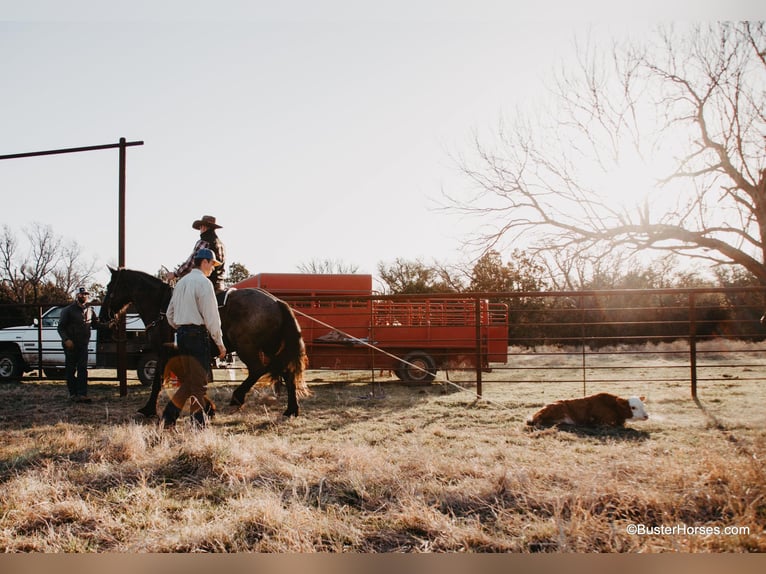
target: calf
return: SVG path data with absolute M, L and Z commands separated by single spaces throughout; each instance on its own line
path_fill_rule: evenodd
M 529 426 L 549 426 L 559 424 L 565 424 L 585 426 L 598 426 L 602 425 L 618 427 L 623 426 L 626 420 L 647 420 L 648 416 L 643 403 L 644 397 L 631 397 L 626 399 L 607 393 L 600 393 L 586 397 L 573 399 L 560 400 L 545 406 L 526 421 Z

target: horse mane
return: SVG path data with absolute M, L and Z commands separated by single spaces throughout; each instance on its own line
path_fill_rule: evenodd
M 125 268 L 120 268 L 118 272 L 122 273 L 136 276 L 140 280 L 145 283 L 151 283 L 153 287 L 159 284 L 166 284 L 162 280 L 158 278 L 143 271 Z

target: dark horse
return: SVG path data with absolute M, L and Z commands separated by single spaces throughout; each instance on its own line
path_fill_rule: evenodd
M 248 368 L 248 376 L 233 392 L 230 404 L 237 407 L 244 404 L 246 394 L 262 376 L 268 375 L 274 383 L 283 381 L 287 390 L 288 402 L 284 416 L 299 416 L 298 397 L 311 394 L 302 376 L 308 362 L 299 325 L 291 309 L 286 303 L 259 289 L 232 289 L 227 293 L 225 304 L 219 308 L 225 345 L 228 351 L 235 352 Z M 125 269 L 114 270 L 110 268 L 111 276 L 101 308 L 100 320 L 115 325 L 118 318 L 125 313 L 131 303 L 145 324 L 151 347 L 157 353 L 158 361 L 149 399 L 139 412 L 149 418 L 157 416 L 157 403 L 167 362 L 175 352 L 173 345 L 173 331 L 165 316 L 172 294 L 172 287 L 161 280 L 141 271 Z

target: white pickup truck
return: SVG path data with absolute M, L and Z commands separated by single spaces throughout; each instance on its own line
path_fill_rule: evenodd
M 36 318 L 33 325 L 12 327 L 0 329 L 0 382 L 19 380 L 23 374 L 38 369 L 40 342 L 42 339 L 42 370 L 46 377 L 56 379 L 64 379 L 64 354 L 57 328 L 63 307 L 52 307 L 43 314 L 40 327 Z M 127 368 L 135 368 L 141 384 L 150 386 L 158 358 L 147 348 L 144 322 L 136 315 L 129 313 L 126 317 L 126 334 Z M 93 329 L 90 336 L 88 368 L 115 368 L 117 363 L 116 344 L 112 337 L 112 331 Z M 94 306 L 97 314 L 100 307 Z

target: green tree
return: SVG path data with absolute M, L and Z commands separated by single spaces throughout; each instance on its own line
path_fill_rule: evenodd
M 233 285 L 242 281 L 250 277 L 252 275 L 245 266 L 246 265 L 236 262 L 235 262 L 228 266 L 227 275 L 227 279 L 226 281 L 228 285 Z
M 523 251 L 517 249 L 512 252 L 509 262 L 503 263 L 500 252 L 491 249 L 477 261 L 472 270 L 469 290 L 479 292 L 519 293 L 541 291 L 546 287 L 543 277 L 546 271 L 545 267 L 537 263 Z M 509 317 L 509 341 L 513 344 L 534 346 L 537 342 L 544 339 L 545 308 L 546 300 L 537 297 L 513 296 L 499 296 L 492 299 L 493 303 L 507 304 Z
M 499 252 L 495 250 L 490 250 L 478 260 L 473 268 L 469 287 L 470 291 L 491 292 L 530 292 L 544 290 L 547 286 L 543 277 L 546 271 L 545 267 L 537 263 L 523 251 L 516 249 L 512 254 L 509 261 L 504 264 Z

